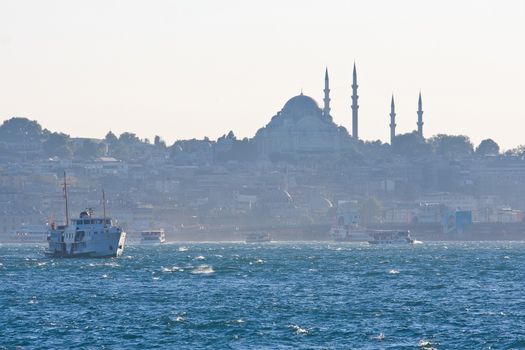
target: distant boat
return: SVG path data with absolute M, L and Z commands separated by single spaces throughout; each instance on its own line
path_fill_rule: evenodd
M 376 231 L 370 231 L 369 234 L 372 238 L 368 243 L 371 244 L 414 244 L 415 240 L 410 236 L 410 231 L 406 230 L 378 230 Z
M 158 229 L 160 230 L 154 230 L 142 231 L 141 234 L 141 243 L 146 244 L 164 243 L 166 242 L 165 233 L 163 229 Z
M 271 237 L 269 233 L 250 233 L 252 234 L 248 234 L 245 240 L 246 243 L 260 243 L 271 242 Z

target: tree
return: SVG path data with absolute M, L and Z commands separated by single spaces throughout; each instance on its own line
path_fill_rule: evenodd
M 430 146 L 416 131 L 409 133 L 397 135 L 393 141 L 392 147 L 392 151 L 397 154 L 405 156 L 415 156 L 426 155 L 431 154 L 432 150 Z
M 217 141 L 228 140 L 233 141 L 237 140 L 237 139 L 234 133 L 230 130 L 228 133 L 223 135 L 217 139 Z
M 218 153 L 217 160 L 222 161 L 254 161 L 256 158 L 256 148 L 255 143 L 246 138 L 242 140 L 236 140 L 232 141 L 231 147 L 228 151 Z
M 165 148 L 166 148 L 166 144 L 165 142 L 160 136 L 156 135 L 154 139 L 154 144 L 156 147 Z
M 125 144 L 129 145 L 130 144 L 139 143 L 141 142 L 139 138 L 136 135 L 136 134 L 128 132 L 123 132 L 119 137 L 119 142 Z
M 54 157 L 56 156 L 64 159 L 68 159 L 72 158 L 73 152 L 69 135 L 62 133 L 53 132 L 49 134 L 43 144 L 45 154 L 49 157 Z
M 451 156 L 456 157 L 461 156 L 465 156 L 469 155 L 473 153 L 473 145 L 468 137 L 463 135 L 451 135 L 439 134 L 429 139 L 429 143 L 433 146 L 434 152 L 439 155 L 446 156 Z
M 105 143 L 96 143 L 90 140 L 84 140 L 81 146 L 75 149 L 74 153 L 75 157 L 85 159 L 92 159 L 104 156 L 105 150 Z
M 520 145 L 516 147 L 516 148 L 508 150 L 505 152 L 505 156 L 514 157 L 522 157 L 525 153 L 525 145 Z
M 111 132 L 113 131 L 109 131 L 106 135 L 105 138 L 105 142 L 109 144 L 111 146 L 115 145 L 118 141 L 118 139 L 114 133 Z
M 366 141 L 358 145 L 359 149 L 361 150 L 362 154 L 366 155 L 366 159 L 369 161 L 374 161 L 387 160 L 391 159 L 391 147 L 388 143 L 383 143 L 379 140 L 374 141 Z
M 30 120 L 26 118 L 13 117 L 11 119 L 4 121 L 0 128 L 0 139 L 7 141 L 14 141 L 35 140 L 39 141 L 43 133 L 42 128 L 38 122 Z
M 499 146 L 496 142 L 489 138 L 482 141 L 476 149 L 476 154 L 484 156 L 487 155 L 498 155 L 500 150 Z

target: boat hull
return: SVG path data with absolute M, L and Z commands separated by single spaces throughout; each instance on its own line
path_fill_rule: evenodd
M 77 253 L 69 254 L 64 254 L 56 252 L 49 252 L 45 252 L 46 257 L 53 258 L 108 258 L 117 257 L 121 255 L 116 253 L 104 255 L 98 254 L 94 252 Z
M 44 253 L 47 257 L 60 258 L 100 258 L 117 257 L 123 254 L 126 237 L 126 232 L 116 231 L 100 235 L 98 239 L 94 239 L 89 241 L 75 243 L 59 242 L 50 241 L 48 250 Z

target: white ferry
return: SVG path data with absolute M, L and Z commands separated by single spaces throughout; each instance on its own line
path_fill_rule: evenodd
M 376 231 L 370 231 L 369 235 L 373 238 L 367 243 L 372 244 L 412 244 L 416 241 L 410 236 L 410 231 L 406 230 L 378 230 Z
M 245 243 L 260 243 L 271 242 L 271 237 L 269 233 L 250 233 L 252 234 L 248 234 L 245 240 Z
M 126 234 L 120 227 L 114 224 L 110 218 L 106 218 L 94 217 L 92 208 L 85 211 L 81 212 L 78 219 L 72 219 L 69 225 L 62 225 L 56 226 L 52 223 L 48 236 L 48 250 L 44 253 L 48 256 L 65 258 L 70 257 L 116 257 L 122 255 L 124 248 Z
M 162 229 L 157 230 L 141 231 L 141 243 L 146 244 L 164 243 L 166 242 L 166 238 L 165 233 L 163 229 Z
M 126 235 L 122 228 L 114 223 L 110 218 L 106 217 L 105 202 L 105 196 L 103 191 L 103 199 L 104 213 L 103 217 L 95 217 L 92 208 L 81 212 L 78 219 L 69 220 L 66 177 L 64 172 L 64 191 L 66 220 L 64 225 L 57 226 L 52 222 L 47 238 L 48 242 L 48 248 L 45 253 L 47 256 L 64 258 L 85 257 L 95 257 L 99 258 L 108 257 L 115 257 L 119 256 L 123 253 Z

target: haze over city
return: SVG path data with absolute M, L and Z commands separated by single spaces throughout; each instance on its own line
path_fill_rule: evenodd
M 77 136 L 102 138 L 109 129 L 118 134 L 128 130 L 143 138 L 160 135 L 170 144 L 179 139 L 210 137 L 214 139 L 232 129 L 238 137 L 250 137 L 278 111 L 288 99 L 302 91 L 322 103 L 324 70 L 327 65 L 330 73 L 332 115 L 336 123 L 351 130 L 351 98 L 352 68 L 355 60 L 359 72 L 360 138 L 389 142 L 389 106 L 391 94 L 395 94 L 398 133 L 415 130 L 418 92 L 422 91 L 425 114 L 425 133 L 429 136 L 440 133 L 468 135 L 476 145 L 484 138 L 493 138 L 505 150 L 524 143 L 521 131 L 525 114 L 521 101 L 525 79 L 525 47 L 519 44 L 525 31 L 525 4 L 520 1 L 443 1 L 432 3 L 416 1 L 277 1 L 251 2 L 231 1 L 158 1 L 147 3 L 140 1 L 3 1 L 0 6 L 0 121 L 16 116 L 36 120 L 47 128 Z
M 525 288 L 525 108 L 522 104 L 525 82 L 525 2 L 516 0 L 489 1 L 343 0 L 192 0 L 0 0 L 0 349 L 407 349 L 525 349 Z

